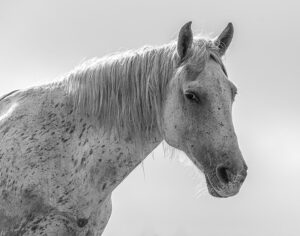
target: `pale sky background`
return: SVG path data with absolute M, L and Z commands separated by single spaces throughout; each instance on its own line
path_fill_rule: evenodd
M 167 0 L 80 1 L 70 0 L 28 0 L 24 1 L 8 0 L 0 0 L 0 95 L 12 90 L 49 82 L 72 69 L 86 58 L 100 57 L 108 53 L 125 49 L 137 48 L 146 44 L 159 45 L 176 38 L 179 28 L 189 20 L 193 21 L 193 31 L 217 36 L 230 21 L 235 25 L 235 36 L 224 61 L 230 78 L 237 86 L 239 90 L 233 111 L 234 123 L 244 157 L 249 167 L 248 178 L 237 196 L 227 199 L 215 199 L 206 192 L 197 195 L 197 191 L 205 186 L 203 177 L 195 177 L 195 169 L 179 161 L 184 155 L 171 159 L 164 156 L 161 146 L 155 153 L 154 158 L 148 157 L 144 163 L 144 173 L 141 165 L 113 192 L 113 213 L 103 236 L 193 236 L 197 235 L 214 236 L 300 236 L 300 230 L 300 118 L 300 67 L 299 62 L 300 48 L 300 2 L 296 0 L 257 0 L 245 1 L 187 0 L 183 1 Z

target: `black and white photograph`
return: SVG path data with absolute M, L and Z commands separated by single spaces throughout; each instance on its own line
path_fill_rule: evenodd
M 0 0 L 0 236 L 300 236 L 300 149 L 300 59 L 300 2 L 296 0 L 217 1 L 213 0 L 114 0 L 110 1 L 96 0 Z

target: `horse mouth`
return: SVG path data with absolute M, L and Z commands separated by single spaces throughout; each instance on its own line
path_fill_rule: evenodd
M 237 173 L 232 173 L 229 168 L 224 168 L 224 165 L 220 166 L 221 167 L 217 166 L 217 168 L 203 168 L 203 166 L 199 164 L 198 160 L 195 158 L 190 158 L 199 169 L 201 170 L 205 177 L 208 191 L 213 197 L 222 198 L 227 198 L 236 195 L 239 191 L 247 175 L 247 167 L 244 163 L 243 169 L 241 170 Z
M 213 187 L 213 186 L 209 178 L 209 177 L 206 176 L 208 175 L 205 175 L 207 187 L 208 188 L 208 192 L 213 196 L 219 198 L 225 198 L 229 196 L 221 195 L 215 188 L 217 187 Z
M 206 181 L 208 190 L 211 195 L 218 198 L 225 198 L 230 197 L 236 195 L 239 191 L 240 186 L 239 184 L 237 185 L 230 184 L 227 186 L 223 186 L 222 184 L 222 187 L 217 184 L 213 182 L 212 178 L 205 174 Z

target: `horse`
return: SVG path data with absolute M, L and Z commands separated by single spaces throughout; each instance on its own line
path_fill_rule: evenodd
M 209 39 L 198 35 L 194 36 L 191 27 L 191 21 L 181 27 L 177 40 L 158 46 L 146 46 L 139 49 L 109 55 L 99 59 L 92 59 L 80 65 L 54 82 L 26 89 L 14 91 L 0 98 L 0 235 L 46 235 L 83 236 L 102 235 L 112 211 L 111 196 L 112 192 L 133 169 L 137 166 L 164 140 L 171 146 L 184 152 L 205 176 L 209 193 L 214 197 L 225 198 L 237 194 L 247 174 L 247 166 L 242 156 L 232 122 L 232 106 L 237 90 L 236 86 L 229 80 L 222 59 L 233 37 L 233 26 L 230 22 L 216 39 Z

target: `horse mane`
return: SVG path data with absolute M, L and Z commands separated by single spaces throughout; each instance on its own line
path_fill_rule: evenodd
M 68 74 L 64 80 L 70 97 L 75 109 L 79 111 L 94 117 L 98 120 L 101 127 L 108 131 L 112 129 L 116 130 L 118 135 L 124 132 L 131 137 L 134 137 L 141 142 L 146 141 L 149 136 L 153 132 L 153 128 L 157 128 L 161 135 L 161 121 L 164 97 L 167 92 L 167 85 L 178 67 L 178 58 L 175 41 L 168 44 L 156 47 L 149 46 L 138 49 L 115 54 L 98 59 L 92 59 L 84 63 Z M 214 46 L 210 40 L 200 39 L 194 40 L 191 58 L 193 63 L 201 61 L 201 64 L 208 60 L 210 54 L 214 54 Z

